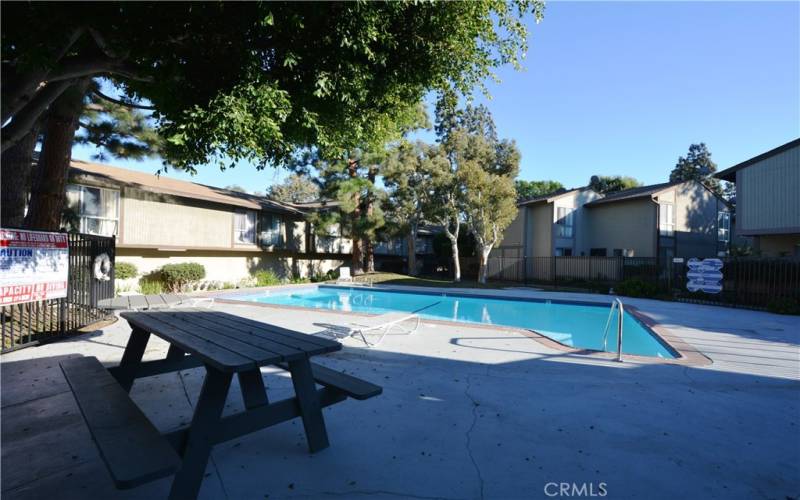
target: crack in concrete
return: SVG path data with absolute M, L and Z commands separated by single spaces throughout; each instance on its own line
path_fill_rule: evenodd
M 480 486 L 480 496 L 481 500 L 484 500 L 484 480 L 480 469 L 475 458 L 474 458 L 471 447 L 471 434 L 477 423 L 478 414 L 477 413 L 479 404 L 469 393 L 471 386 L 471 379 L 468 373 L 466 377 L 467 384 L 464 393 L 466 397 L 470 400 L 473 406 L 472 411 L 473 419 L 471 424 L 465 435 L 466 439 L 466 448 L 469 457 L 477 474 Z M 488 375 L 488 364 L 486 370 Z
M 219 480 L 220 484 L 223 494 L 227 500 L 229 497 L 225 485 L 218 467 L 215 460 L 213 456 L 213 450 L 212 453 L 209 457 L 211 463 Z M 190 408 L 194 409 L 192 402 L 182 376 L 182 372 L 178 371 L 177 373 L 185 396 L 190 407 Z

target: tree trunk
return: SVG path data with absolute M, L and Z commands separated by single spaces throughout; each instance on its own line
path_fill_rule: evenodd
M 488 280 L 488 259 L 492 248 L 491 244 L 486 246 L 480 246 L 479 251 L 480 257 L 478 278 L 478 282 L 482 284 L 486 284 Z
M 31 178 L 33 154 L 38 134 L 38 126 L 35 126 L 22 140 L 9 149 L 2 153 L 0 180 L 2 192 L 0 200 L 1 227 L 21 228 L 24 224 L 25 210 L 31 188 Z
M 453 282 L 461 282 L 461 272 L 459 258 L 459 251 L 458 246 L 457 237 L 452 237 L 448 235 L 451 241 L 451 245 L 453 264 Z
M 354 194 L 354 204 L 355 208 L 351 218 L 351 231 L 352 251 L 351 268 L 353 276 L 363 274 L 363 255 L 360 236 L 357 230 L 357 225 L 361 215 L 361 202 L 359 193 Z M 351 158 L 348 162 L 348 174 L 351 179 L 357 177 L 358 173 L 358 162 Z
M 412 224 L 411 228 L 407 237 L 407 244 L 408 274 L 411 276 L 418 276 L 416 261 L 416 246 L 417 228 L 416 224 Z
M 374 247 L 373 242 L 368 239 L 364 239 L 365 259 L 365 264 L 366 272 L 370 273 L 375 273 L 374 252 Z
M 83 108 L 83 100 L 91 80 L 87 78 L 80 81 L 63 93 L 53 104 L 47 114 L 43 126 L 44 137 L 35 180 L 32 187 L 30 204 L 24 227 L 42 230 L 59 230 L 62 212 L 66 195 L 65 190 L 71 156 L 71 151 L 80 116 Z

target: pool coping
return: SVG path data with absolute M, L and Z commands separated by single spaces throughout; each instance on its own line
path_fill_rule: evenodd
M 274 309 L 288 309 L 308 312 L 310 308 L 288 305 L 280 305 L 240 300 L 232 298 L 270 290 L 306 288 L 324 286 L 333 288 L 354 289 L 372 289 L 405 293 L 421 293 L 431 295 L 463 295 L 469 297 L 541 302 L 549 300 L 555 303 L 562 303 L 594 306 L 608 304 L 604 301 L 574 300 L 560 298 L 552 299 L 545 299 L 511 295 L 479 293 L 486 291 L 480 290 L 476 293 L 463 293 L 462 289 L 448 288 L 437 292 L 420 290 L 416 287 L 412 290 L 387 286 L 378 286 L 370 287 L 321 283 L 305 283 L 279 286 L 254 288 L 215 295 L 215 300 L 224 303 L 262 307 Z M 650 330 L 656 340 L 678 357 L 672 359 L 623 353 L 622 360 L 644 363 L 669 364 L 688 366 L 707 366 L 714 362 L 692 345 L 663 327 L 652 318 L 632 305 L 625 305 L 625 310 Z M 616 360 L 617 353 L 568 346 L 534 330 L 503 325 L 492 325 L 424 318 L 424 322 L 449 326 L 465 326 L 483 329 L 502 330 L 519 334 L 536 341 L 546 347 L 573 355 L 605 360 Z M 362 317 L 374 317 L 380 314 L 346 311 L 336 311 L 324 309 L 312 309 L 323 314 L 341 314 Z

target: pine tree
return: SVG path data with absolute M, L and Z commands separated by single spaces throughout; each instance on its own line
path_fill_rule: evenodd
M 723 195 L 719 180 L 713 177 L 717 169 L 716 163 L 711 160 L 711 154 L 705 143 L 691 144 L 688 153 L 686 157 L 680 156 L 677 163 L 670 174 L 669 182 L 677 182 L 693 180 L 701 182 L 708 188 L 719 195 Z

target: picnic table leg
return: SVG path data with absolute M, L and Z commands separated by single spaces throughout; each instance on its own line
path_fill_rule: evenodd
M 329 444 L 327 433 L 313 377 L 310 361 L 306 359 L 289 362 L 289 368 L 305 431 L 309 448 L 312 453 L 327 448 Z
M 237 373 L 244 403 L 246 409 L 251 409 L 268 404 L 268 398 L 260 369 L 255 369 Z
M 220 421 L 222 413 L 232 378 L 232 374 L 221 372 L 211 367 L 206 366 L 207 371 L 201 392 L 196 405 L 193 418 L 189 429 L 182 463 L 172 483 L 169 499 L 173 500 L 184 499 L 193 499 L 197 497 L 215 439 L 215 433 Z
M 114 372 L 117 380 L 126 392 L 130 392 L 135 378 L 137 369 L 141 362 L 147 344 L 151 333 L 137 327 L 133 327 L 127 344 L 120 363 Z
M 186 352 L 183 351 L 174 344 L 170 344 L 166 357 L 166 360 L 173 361 L 182 359 Z

